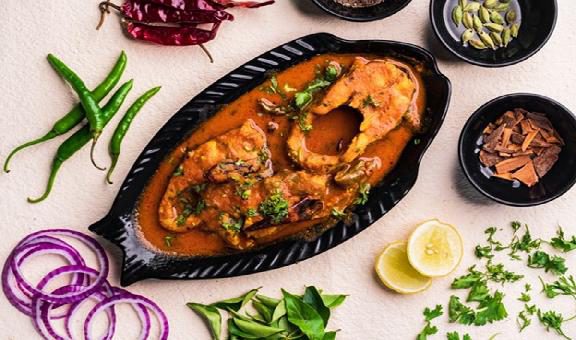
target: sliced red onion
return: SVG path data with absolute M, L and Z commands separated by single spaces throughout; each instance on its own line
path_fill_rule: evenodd
M 83 290 L 60 295 L 57 294 L 44 292 L 31 285 L 23 276 L 18 265 L 18 259 L 15 258 L 16 261 L 11 261 L 11 268 L 16 280 L 20 282 L 23 288 L 35 295 L 41 295 L 42 299 L 55 303 L 60 303 L 67 304 L 86 297 L 91 294 L 106 280 L 108 273 L 108 260 L 104 250 L 100 244 L 92 238 L 76 231 L 61 229 L 54 229 L 34 233 L 22 240 L 16 248 L 15 251 L 21 246 L 39 237 L 56 235 L 74 238 L 81 241 L 95 252 L 100 270 L 98 276 Z
M 75 249 L 64 242 L 56 239 L 50 240 L 43 240 L 36 243 L 25 244 L 15 249 L 8 258 L 4 266 L 2 274 L 2 284 L 4 292 L 11 304 L 26 315 L 32 316 L 31 305 L 31 299 L 33 292 L 27 289 L 26 285 L 21 280 L 17 279 L 11 266 L 15 263 L 19 267 L 28 259 L 39 255 L 56 254 L 62 256 L 71 264 L 84 265 L 84 261 Z M 86 281 L 83 276 L 75 275 L 70 284 L 82 285 Z
M 89 299 L 98 301 L 85 318 L 83 333 L 86 339 L 90 340 L 89 333 L 94 319 L 97 314 L 104 311 L 108 318 L 108 326 L 102 340 L 111 340 L 116 330 L 116 317 L 114 306 L 120 303 L 130 303 L 135 310 L 140 320 L 142 328 L 139 338 L 146 339 L 150 336 L 151 320 L 149 311 L 153 312 L 160 324 L 160 339 L 167 339 L 169 331 L 168 321 L 165 315 L 155 303 L 144 297 L 132 294 L 123 289 L 111 287 L 106 280 L 109 266 L 105 251 L 95 239 L 76 231 L 61 229 L 53 229 L 30 234 L 19 243 L 8 257 L 2 271 L 2 288 L 7 298 L 17 309 L 34 318 L 35 325 L 39 333 L 46 339 L 72 340 L 71 322 L 82 303 Z M 41 279 L 37 285 L 33 285 L 24 278 L 20 268 L 34 256 L 53 254 L 64 258 L 69 264 L 52 270 Z M 97 259 L 99 270 L 87 267 L 85 261 L 77 250 L 66 242 L 54 236 L 63 236 L 77 239 L 94 251 Z M 67 274 L 71 274 L 71 282 L 50 292 L 45 291 L 49 283 L 57 278 Z M 51 320 L 64 318 L 65 336 L 58 334 L 52 326 Z M 68 307 L 63 314 L 53 315 L 55 310 L 62 307 Z
M 84 337 L 88 340 L 93 339 L 90 335 L 93 321 L 96 315 L 117 304 L 126 303 L 136 306 L 140 305 L 148 308 L 154 313 L 160 324 L 160 334 L 159 338 L 162 340 L 168 340 L 169 328 L 168 321 L 166 316 L 160 308 L 153 302 L 145 297 L 133 294 L 126 291 L 119 291 L 117 294 L 102 301 L 95 306 L 89 313 L 84 324 Z M 139 339 L 147 339 L 149 332 L 141 332 Z M 143 329 L 149 329 L 151 325 L 148 318 L 148 323 L 143 325 Z

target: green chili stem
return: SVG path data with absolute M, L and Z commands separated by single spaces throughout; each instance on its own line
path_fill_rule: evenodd
M 98 102 L 87 88 L 83 80 L 71 69 L 64 63 L 54 55 L 49 54 L 47 58 L 49 62 L 54 69 L 73 89 L 77 94 L 83 107 L 90 126 L 90 130 L 93 139 L 93 143 L 90 155 L 91 160 L 95 167 L 101 170 L 103 169 L 96 164 L 93 155 L 93 151 L 98 138 L 102 131 L 104 126 L 103 114 Z
M 81 104 L 77 104 L 74 108 L 56 122 L 48 133 L 44 136 L 23 144 L 14 149 L 9 155 L 5 161 L 4 166 L 4 170 L 6 173 L 10 172 L 9 164 L 14 155 L 25 148 L 47 141 L 68 132 L 82 122 L 85 117 L 85 114 Z M 102 100 L 118 83 L 125 69 L 127 62 L 126 52 L 122 51 L 114 66 L 107 76 L 91 93 L 98 102 Z
M 162 88 L 158 86 L 147 91 L 134 101 L 134 102 L 128 109 L 116 128 L 109 143 L 109 152 L 112 162 L 106 177 L 108 183 L 112 185 L 111 176 L 120 155 L 121 149 L 121 144 L 134 118 L 150 98 L 151 98 Z
M 78 151 L 88 144 L 92 138 L 91 130 L 88 124 L 86 124 L 80 129 L 62 143 L 58 149 L 54 158 L 50 176 L 48 182 L 45 192 L 41 197 L 34 199 L 28 198 L 29 203 L 37 203 L 42 201 L 47 198 L 51 191 L 58 171 L 61 165 Z M 103 108 L 104 126 L 108 123 L 119 109 L 132 87 L 134 81 L 130 80 L 122 85 L 113 95 Z

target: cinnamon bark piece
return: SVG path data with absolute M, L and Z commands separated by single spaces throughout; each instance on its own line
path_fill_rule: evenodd
M 518 156 L 520 157 L 515 157 L 507 159 L 498 163 L 495 165 L 497 173 L 501 174 L 509 172 L 511 172 L 522 167 L 532 160 L 529 156 Z
M 544 149 L 540 155 L 534 158 L 534 165 L 537 173 L 539 177 L 542 177 L 548 173 L 549 171 L 557 161 L 559 157 L 559 153 L 561 152 L 561 148 L 557 146 L 553 145 L 551 147 Z
M 520 169 L 512 174 L 512 177 L 527 185 L 529 187 L 531 187 L 537 183 L 539 179 L 532 161 L 530 161 L 526 164 Z

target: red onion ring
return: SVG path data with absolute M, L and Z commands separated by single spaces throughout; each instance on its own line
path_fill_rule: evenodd
M 160 323 L 160 339 L 168 339 L 169 327 L 167 317 L 156 304 L 143 296 L 135 295 L 123 289 L 110 286 L 106 279 L 109 266 L 105 251 L 96 240 L 79 232 L 63 229 L 55 229 L 36 232 L 29 235 L 19 242 L 7 259 L 2 269 L 2 288 L 7 298 L 17 309 L 33 318 L 35 326 L 43 338 L 47 339 L 72 340 L 71 321 L 83 303 L 90 298 L 98 301 L 86 317 L 83 330 L 86 340 L 92 339 L 89 334 L 95 316 L 103 311 L 107 314 L 108 324 L 105 334 L 100 339 L 111 340 L 116 330 L 116 314 L 113 306 L 120 303 L 130 303 L 135 310 L 140 320 L 142 327 L 139 339 L 148 339 L 151 327 L 150 310 Z M 45 254 L 53 254 L 63 257 L 68 263 L 49 272 L 34 286 L 24 278 L 20 268 L 30 259 Z M 96 254 L 99 270 L 87 267 L 85 261 L 77 250 L 68 243 L 54 236 L 70 237 L 80 241 L 92 250 Z M 55 279 L 72 273 L 71 282 L 49 292 L 45 291 L 47 285 Z M 51 320 L 64 318 L 65 336 L 59 335 L 51 324 Z M 68 305 L 67 311 L 60 315 L 51 315 L 54 310 Z
M 90 332 L 94 318 L 97 314 L 110 308 L 117 304 L 126 303 L 133 305 L 139 305 L 144 306 L 151 310 L 154 313 L 160 324 L 160 340 L 168 340 L 169 328 L 168 321 L 166 316 L 160 308 L 152 301 L 142 296 L 133 294 L 123 290 L 111 297 L 107 298 L 96 305 L 89 313 L 84 324 L 84 337 L 87 339 L 91 339 Z M 147 339 L 149 334 L 149 333 L 145 331 L 140 335 L 139 339 Z M 143 326 L 143 329 L 150 329 L 150 322 L 149 322 Z
M 20 282 L 25 290 L 29 291 L 35 295 L 40 295 L 42 299 L 55 303 L 68 304 L 92 294 L 107 279 L 109 265 L 107 257 L 104 250 L 100 244 L 92 238 L 81 233 L 75 231 L 63 229 L 52 229 L 54 230 L 41 231 L 31 234 L 21 241 L 14 251 L 16 252 L 19 248 L 34 239 L 43 236 L 59 235 L 73 238 L 79 240 L 93 250 L 96 255 L 99 265 L 100 270 L 97 276 L 90 285 L 86 286 L 84 290 L 61 295 L 44 292 L 32 286 L 23 276 L 18 265 L 18 261 L 9 261 L 11 268 L 16 280 Z
M 56 254 L 62 256 L 71 264 L 84 265 L 84 261 L 76 250 L 61 240 L 51 238 L 53 240 L 39 240 L 33 243 L 25 244 L 15 249 L 8 258 L 4 266 L 2 274 L 2 285 L 5 294 L 10 303 L 23 313 L 32 317 L 31 302 L 33 292 L 27 289 L 21 280 L 17 279 L 12 270 L 12 263 L 16 263 L 18 267 L 24 264 L 25 260 L 35 256 L 49 254 Z M 76 274 L 71 283 L 81 285 L 85 282 L 85 278 Z M 16 292 L 21 293 L 20 297 Z M 19 258 L 15 257 L 20 254 Z

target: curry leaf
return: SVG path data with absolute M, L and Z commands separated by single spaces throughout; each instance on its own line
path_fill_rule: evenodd
M 321 296 L 316 287 L 310 286 L 311 287 L 306 287 L 305 292 L 303 298 L 304 303 L 308 304 L 314 308 L 322 318 L 324 322 L 324 327 L 326 327 L 328 323 L 330 316 L 330 308 L 326 307 L 323 301 Z
M 274 310 L 272 317 L 271 322 L 275 322 L 287 314 L 286 307 L 284 300 L 281 300 L 279 304 L 278 303 L 276 307 Z
M 261 324 L 257 322 L 252 321 L 248 321 L 234 317 L 233 322 L 237 327 L 239 329 L 245 334 L 249 334 L 258 338 L 265 338 L 284 331 L 284 329 L 282 328 L 273 327 Z
M 265 321 L 266 323 L 271 322 L 273 310 L 272 309 L 261 302 L 256 300 L 254 300 L 253 302 L 252 300 L 252 305 L 256 311 L 260 314 Z
M 296 326 L 311 340 L 323 340 L 325 332 L 324 331 L 324 322 L 320 314 L 311 306 L 305 303 L 299 298 L 282 289 L 286 308 L 288 321 Z
M 241 296 L 234 298 L 223 300 L 210 305 L 220 309 L 226 310 L 230 309 L 237 312 L 251 300 L 256 294 L 260 288 L 256 288 L 258 289 L 253 289 Z
M 280 302 L 280 300 L 266 296 L 258 294 L 254 297 L 259 301 L 270 308 L 276 308 L 276 307 Z
M 324 336 L 323 340 L 335 340 L 336 338 L 336 332 L 334 331 L 329 331 L 331 332 L 326 332 Z
M 201 316 L 202 316 L 208 325 L 211 332 L 212 338 L 214 340 L 220 340 L 221 331 L 222 319 L 220 314 L 217 309 L 213 306 L 209 305 L 205 305 L 197 303 L 187 303 L 187 306 Z
M 337 307 L 341 305 L 345 300 L 347 296 L 348 295 L 338 295 L 322 294 L 321 297 L 323 301 L 325 306 L 332 309 Z

